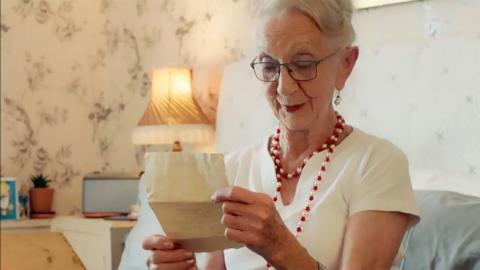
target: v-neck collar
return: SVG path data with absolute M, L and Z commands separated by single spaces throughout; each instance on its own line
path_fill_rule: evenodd
M 286 218 L 302 210 L 305 206 L 313 184 L 314 178 L 317 174 L 324 157 L 327 150 L 323 150 L 309 159 L 300 175 L 293 199 L 291 203 L 287 205 L 284 205 L 281 199 L 276 204 L 277 209 L 282 216 L 282 217 Z M 276 187 L 276 174 L 273 161 L 268 150 L 269 137 L 268 136 L 260 151 L 261 159 L 261 179 L 263 188 L 263 192 L 271 196 L 275 193 Z M 353 137 L 357 136 L 358 130 L 354 127 L 353 130 L 340 144 L 336 146 L 335 150 L 332 156 L 332 161 L 334 161 L 336 156 L 349 144 Z M 325 182 L 330 180 L 328 168 L 325 174 L 321 176 L 325 179 L 320 182 L 318 193 L 317 194 L 324 190 Z

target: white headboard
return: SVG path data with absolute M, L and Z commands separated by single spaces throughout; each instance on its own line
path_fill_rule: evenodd
M 216 149 L 221 152 L 227 152 L 259 142 L 268 136 L 274 129 L 276 122 L 263 94 L 260 82 L 254 76 L 250 67 L 251 58 L 246 58 L 229 65 L 225 69 L 221 89 L 217 112 L 216 129 L 216 140 L 215 138 Z
M 474 51 L 473 44 L 457 42 L 453 44 L 445 42 L 440 44 L 433 44 L 427 47 L 411 44 L 387 47 L 380 49 L 362 49 L 361 57 L 347 87 L 344 92 L 343 102 L 339 109 L 351 124 L 379 136 L 387 138 L 402 148 L 407 154 L 412 164 L 417 167 L 428 168 L 441 168 L 449 171 L 475 175 L 480 173 L 480 107 L 478 93 L 472 91 L 473 81 L 480 81 L 471 71 L 465 70 L 465 66 L 480 68 L 480 58 L 475 58 L 468 54 L 464 55 L 448 51 L 453 47 Z M 260 83 L 254 77 L 249 65 L 250 59 L 246 58 L 226 67 L 220 97 L 217 119 L 217 132 L 216 145 L 218 150 L 227 152 L 258 141 L 272 132 L 276 122 L 265 100 Z M 431 66 L 438 67 L 432 70 Z

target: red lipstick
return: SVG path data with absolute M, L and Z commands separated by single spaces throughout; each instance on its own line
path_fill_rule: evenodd
M 301 109 L 304 105 L 305 104 L 300 104 L 298 105 L 294 105 L 290 106 L 284 105 L 285 110 L 290 113 L 296 112 L 297 111 Z

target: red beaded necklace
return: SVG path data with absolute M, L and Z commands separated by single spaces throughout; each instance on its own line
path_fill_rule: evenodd
M 302 230 L 302 224 L 307 221 L 309 213 L 311 209 L 311 205 L 314 199 L 314 193 L 318 190 L 320 181 L 322 180 L 322 174 L 326 172 L 326 167 L 330 160 L 330 156 L 333 154 L 335 146 L 340 136 L 345 129 L 345 121 L 341 115 L 337 112 L 335 112 L 337 118 L 337 122 L 334 128 L 333 134 L 328 138 L 324 144 L 305 158 L 295 171 L 291 172 L 286 172 L 282 167 L 280 160 L 281 150 L 279 141 L 280 135 L 280 128 L 276 128 L 276 132 L 271 139 L 271 143 L 270 154 L 275 165 L 276 177 L 277 183 L 275 193 L 272 198 L 274 202 L 277 202 L 279 197 L 282 185 L 282 179 L 290 179 L 301 174 L 306 164 L 313 156 L 326 149 L 328 149 L 325 155 L 324 161 L 322 163 L 314 182 L 305 207 L 295 229 L 295 237 L 298 237 Z M 271 265 L 267 263 L 267 268 L 272 269 Z

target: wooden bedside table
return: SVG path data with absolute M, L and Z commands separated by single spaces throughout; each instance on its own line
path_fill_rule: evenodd
M 54 232 L 62 232 L 87 269 L 106 270 L 117 269 L 119 265 L 126 236 L 136 223 L 136 221 L 124 221 L 97 219 L 88 219 L 81 217 L 58 217 L 52 220 L 50 229 Z
M 1 258 L 1 269 L 79 269 L 85 269 L 80 260 L 69 245 L 64 236 L 60 233 L 56 233 L 50 232 L 50 226 L 52 219 L 23 219 L 21 220 L 13 220 L 1 221 Z

